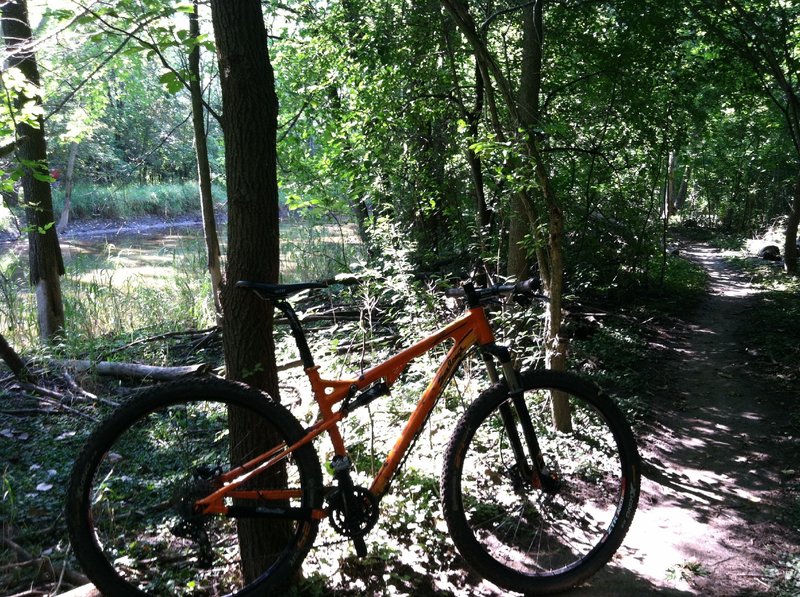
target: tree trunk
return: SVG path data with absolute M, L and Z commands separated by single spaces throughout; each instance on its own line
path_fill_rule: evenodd
M 538 185 L 534 192 L 544 201 L 548 216 L 547 248 L 544 256 L 542 249 L 538 249 L 539 261 L 547 267 L 541 271 L 542 279 L 549 298 L 545 323 L 546 345 L 546 362 L 548 369 L 566 370 L 566 339 L 561 333 L 563 281 L 563 257 L 562 242 L 564 223 L 563 213 L 555 197 L 549 175 L 539 153 L 536 137 L 541 126 L 540 99 L 542 76 L 544 30 L 543 0 L 527 6 L 523 10 L 522 69 L 520 79 L 519 111 L 521 128 L 525 131 L 528 150 L 534 159 Z M 568 432 L 571 428 L 570 407 L 567 396 L 558 392 L 551 392 L 551 406 L 554 428 Z M 531 231 L 535 234 L 538 222 L 532 221 Z
M 30 282 L 36 289 L 40 335 L 43 340 L 50 340 L 64 327 L 64 314 L 59 277 L 65 272 L 55 227 L 43 120 L 40 114 L 35 119 L 34 126 L 21 119 L 17 127 L 18 148 L 17 155 L 23 169 L 22 183 L 29 235 Z M 2 28 L 8 53 L 7 68 L 18 68 L 26 79 L 36 88 L 40 88 L 40 79 L 36 60 L 32 50 L 33 42 L 25 0 L 8 0 L 2 4 Z M 32 102 L 40 104 L 42 98 L 19 96 L 15 102 L 16 110 Z
M 466 102 L 462 99 L 459 70 L 458 66 L 460 59 L 455 56 L 453 40 L 458 31 L 452 18 L 445 18 L 443 22 L 443 34 L 444 46 L 460 113 L 467 125 L 467 131 L 465 157 L 469 166 L 475 200 L 476 238 L 480 248 L 481 259 L 485 259 L 490 249 L 490 243 L 492 236 L 492 212 L 488 205 L 486 194 L 482 160 L 479 154 L 472 149 L 471 145 L 478 140 L 479 128 L 483 115 L 485 90 L 483 77 L 477 59 L 475 60 L 474 77 L 475 83 L 471 107 L 467 107 Z
M 800 172 L 798 175 L 795 185 L 792 204 L 789 215 L 787 219 L 787 227 L 785 235 L 784 254 L 784 265 L 786 273 L 793 275 L 798 275 L 798 255 L 797 240 L 798 226 L 800 223 Z
M 491 234 L 491 212 L 487 204 L 484 180 L 482 159 L 468 146 L 466 154 L 474 187 L 476 206 L 477 220 L 482 248 L 484 249 L 484 236 Z M 483 110 L 484 84 L 479 66 L 475 64 L 475 94 L 473 108 L 465 114 L 471 143 L 477 140 L 480 121 Z
M 190 90 L 198 176 L 203 226 L 207 255 L 207 265 L 210 275 L 212 296 L 217 316 L 217 324 L 222 325 L 222 307 L 220 295 L 223 282 L 221 267 L 221 255 L 213 204 L 211 173 L 208 155 L 200 72 L 200 45 L 195 45 L 188 59 L 190 78 Z M 190 35 L 194 40 L 200 36 L 198 13 L 198 0 L 194 0 L 194 12 L 189 14 Z
M 269 393 L 274 399 L 278 400 L 278 384 L 272 331 L 273 309 L 253 293 L 237 290 L 233 284 L 244 279 L 273 283 L 278 281 L 279 258 L 278 197 L 276 156 L 278 103 L 274 87 L 274 78 L 267 48 L 267 37 L 259 0 L 211 0 L 212 18 L 216 37 L 224 112 L 223 127 L 225 144 L 228 205 L 228 252 L 225 287 L 222 293 L 223 319 L 223 341 L 227 378 L 246 382 Z M 285 544 L 278 535 L 274 522 L 264 527 L 264 521 L 240 519 L 238 525 L 243 574 L 250 581 L 272 564 L 265 555 L 274 552 L 272 543 Z M 234 463 L 242 459 L 238 449 L 267 449 L 273 441 L 269 433 L 264 433 L 259 446 L 243 445 L 242 439 L 254 425 L 235 409 L 230 410 L 230 429 L 234 451 L 231 456 Z
M 522 11 L 523 32 L 522 47 L 522 59 L 518 100 L 518 111 L 521 129 L 531 142 L 535 142 L 536 131 L 540 128 L 540 98 L 542 69 L 543 35 L 543 0 L 532 4 L 528 4 Z M 528 258 L 528 248 L 522 244 L 524 237 L 535 228 L 537 222 L 530 222 L 526 215 L 526 198 L 519 193 L 512 195 L 509 228 L 508 265 L 508 274 L 520 279 L 526 279 L 529 273 Z M 528 201 L 535 201 L 534 192 L 528 192 Z
M 677 152 L 671 151 L 669 155 L 667 178 L 665 185 L 664 208 L 664 217 L 667 222 L 671 216 L 675 214 L 675 205 L 676 197 L 675 182 L 678 163 Z
M 506 274 L 520 280 L 527 279 L 529 274 L 528 249 L 522 242 L 529 231 L 530 227 L 526 214 L 524 204 L 518 193 L 512 193 L 509 209 L 508 236 L 507 261 Z
M 74 184 L 74 167 L 77 155 L 78 141 L 71 141 L 70 148 L 68 156 L 67 167 L 65 175 L 65 197 L 64 204 L 57 228 L 57 233 L 61 233 L 68 227 L 71 204 L 71 196 Z
M 674 203 L 675 213 L 681 212 L 687 198 L 689 181 L 690 181 L 692 173 L 691 165 L 688 165 L 684 174 Z

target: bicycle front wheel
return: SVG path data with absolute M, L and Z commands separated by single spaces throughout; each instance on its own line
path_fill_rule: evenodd
M 462 416 L 446 451 L 442 480 L 442 508 L 453 540 L 465 560 L 486 579 L 503 588 L 528 594 L 546 594 L 565 590 L 589 578 L 613 556 L 627 532 L 637 504 L 640 479 L 639 458 L 632 433 L 619 409 L 591 384 L 569 374 L 549 371 L 532 371 L 520 375 L 525 405 L 549 476 L 542 488 L 534 475 L 527 474 L 536 450 L 529 447 L 517 408 L 505 384 L 498 384 L 481 394 Z M 550 406 L 554 395 L 569 402 L 569 418 L 562 431 L 555 430 Z M 521 464 L 513 449 L 514 437 L 519 438 L 527 461 Z
M 281 442 L 292 443 L 304 435 L 301 426 L 289 412 L 260 393 L 229 381 L 199 380 L 158 386 L 138 394 L 95 429 L 75 464 L 68 489 L 66 513 L 72 547 L 85 572 L 105 595 L 248 595 L 279 591 L 291 580 L 315 539 L 318 523 L 309 512 L 322 507 L 321 470 L 312 445 L 307 445 L 288 456 L 280 466 L 272 467 L 246 482 L 242 488 L 258 496 L 258 490 L 289 489 L 277 500 L 268 501 L 250 497 L 227 502 L 238 517 L 197 514 L 194 503 L 221 486 L 218 475 L 265 452 Z M 296 519 L 262 517 L 281 508 L 294 513 Z

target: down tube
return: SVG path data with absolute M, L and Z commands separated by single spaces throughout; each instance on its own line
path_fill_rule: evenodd
M 472 329 L 463 336 L 455 339 L 455 343 L 438 369 L 433 379 L 428 385 L 395 444 L 389 453 L 385 462 L 379 471 L 370 489 L 371 493 L 379 498 L 384 495 L 397 469 L 400 465 L 407 450 L 421 431 L 444 389 L 453 376 L 468 350 L 476 343 L 476 336 Z

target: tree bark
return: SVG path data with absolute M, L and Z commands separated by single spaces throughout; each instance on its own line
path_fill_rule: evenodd
M 22 183 L 28 227 L 29 243 L 30 283 L 36 290 L 40 335 L 43 340 L 50 340 L 64 327 L 64 312 L 59 277 L 65 272 L 55 227 L 43 120 L 40 114 L 32 124 L 23 120 L 18 121 L 16 133 L 18 140 L 17 156 L 23 169 Z M 28 16 L 26 0 L 7 0 L 0 8 L 2 15 L 2 30 L 9 56 L 7 62 L 7 68 L 18 68 L 26 79 L 36 88 L 40 88 L 40 77 L 34 53 L 32 36 Z M 41 96 L 27 97 L 22 95 L 15 100 L 16 110 L 30 102 L 41 105 Z
M 784 265 L 786 273 L 793 275 L 798 275 L 798 256 L 797 239 L 798 227 L 800 224 L 800 173 L 798 173 L 797 179 L 795 185 L 792 203 L 787 221 L 787 227 L 785 235 L 784 252 Z
M 273 283 L 278 281 L 279 259 L 279 232 L 276 148 L 278 104 L 274 86 L 274 78 L 267 47 L 267 37 L 259 0 L 211 0 L 212 18 L 216 37 L 224 112 L 223 127 L 225 141 L 228 206 L 228 253 L 225 286 L 222 293 L 223 319 L 223 342 L 227 378 L 244 381 L 265 391 L 278 401 L 278 382 L 272 331 L 273 309 L 253 293 L 237 290 L 233 284 L 244 279 Z M 239 519 L 238 526 L 243 573 L 247 579 L 253 579 L 271 564 L 266 555 L 273 552 L 272 544 L 284 544 L 274 523 L 265 526 L 264 521 Z M 247 434 L 254 424 L 235 409 L 231 409 L 229 422 L 234 449 L 231 457 L 234 464 L 242 459 L 239 449 L 268 449 L 273 440 L 267 430 L 260 434 Z M 262 435 L 260 446 L 244 445 L 240 438 Z
M 195 45 L 188 57 L 188 63 L 190 75 L 190 90 L 198 176 L 204 235 L 207 255 L 207 267 L 210 275 L 212 296 L 217 316 L 217 324 L 222 325 L 222 307 L 220 295 L 223 282 L 221 266 L 221 255 L 213 203 L 211 172 L 208 156 L 207 139 L 204 118 L 205 113 L 202 94 L 200 68 L 200 45 Z M 195 40 L 200 34 L 198 11 L 198 0 L 194 0 L 194 12 L 189 14 L 190 36 Z
M 57 228 L 57 233 L 61 233 L 68 227 L 71 204 L 71 197 L 74 184 L 74 167 L 77 155 L 78 141 L 72 141 L 70 145 L 64 183 L 65 187 L 65 197 L 64 204 Z

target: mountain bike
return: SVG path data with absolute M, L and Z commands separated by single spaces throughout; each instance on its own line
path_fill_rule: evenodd
M 324 288 L 325 283 L 275 284 L 240 281 L 237 286 L 255 292 L 285 314 L 319 409 L 318 419 L 305 429 L 285 407 L 244 384 L 215 379 L 184 381 L 147 388 L 116 410 L 93 431 L 74 465 L 68 490 L 66 513 L 72 547 L 85 572 L 106 596 L 152 594 L 277 595 L 290 590 L 324 520 L 354 546 L 357 556 L 366 556 L 365 535 L 377 524 L 381 500 L 448 383 L 469 353 L 479 353 L 491 384 L 462 412 L 446 449 L 440 483 L 441 505 L 451 538 L 465 561 L 482 577 L 507 590 L 531 594 L 559 592 L 584 581 L 606 564 L 621 544 L 634 515 L 639 493 L 640 462 L 633 434 L 618 407 L 593 384 L 569 373 L 546 370 L 516 371 L 510 350 L 496 342 L 487 314 L 487 302 L 531 292 L 530 282 L 476 288 L 469 282 L 452 291 L 466 301 L 465 313 L 433 334 L 349 379 L 323 379 L 315 363 L 299 317 L 287 299 L 302 291 Z M 447 341 L 452 343 L 369 487 L 354 484 L 353 467 L 339 424 L 347 415 L 387 395 L 411 360 Z M 327 435 L 333 448 L 325 480 L 313 441 Z M 552 400 L 567 400 L 570 416 L 555 430 L 551 410 Z

